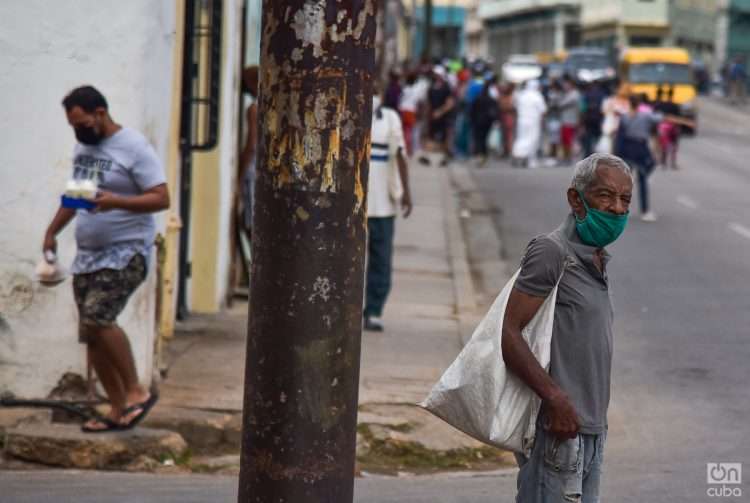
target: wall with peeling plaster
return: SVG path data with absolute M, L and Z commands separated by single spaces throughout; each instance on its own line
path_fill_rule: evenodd
M 0 150 L 0 333 L 0 390 L 27 396 L 45 396 L 65 371 L 85 373 L 85 350 L 77 342 L 77 316 L 69 280 L 54 288 L 43 287 L 33 281 L 34 264 L 40 259 L 43 234 L 58 205 L 59 196 L 69 175 L 74 137 L 59 103 L 67 91 L 86 82 L 97 86 L 107 97 L 115 121 L 142 131 L 154 145 L 161 159 L 166 159 L 170 114 L 172 76 L 174 71 L 175 17 L 175 2 L 162 0 L 112 0 L 51 2 L 46 0 L 24 0 L 0 4 L 0 94 L 4 97 L 0 125 L 3 134 L 3 146 Z M 153 355 L 155 283 L 153 271 L 148 281 L 138 291 L 119 320 L 131 336 L 140 376 L 149 382 Z M 59 253 L 63 262 L 70 265 L 75 252 L 73 224 L 58 237 Z

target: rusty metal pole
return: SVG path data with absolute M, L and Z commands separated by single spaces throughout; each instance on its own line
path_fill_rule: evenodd
M 426 60 L 430 62 L 432 61 L 432 43 L 433 21 L 433 5 L 432 0 L 425 0 L 424 9 L 424 28 L 423 39 L 424 43 L 422 57 L 423 61 Z
M 353 491 L 366 232 L 366 204 L 377 0 L 264 0 L 262 21 L 259 150 L 252 252 L 253 258 L 248 329 L 239 502 L 329 503 L 352 502 Z

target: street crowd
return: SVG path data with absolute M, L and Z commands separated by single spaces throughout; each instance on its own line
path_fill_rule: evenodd
M 408 155 L 428 146 L 439 149 L 443 155 L 441 166 L 453 159 L 473 159 L 477 167 L 485 167 L 493 151 L 516 166 L 526 168 L 567 166 L 594 153 L 616 154 L 626 160 L 637 173 L 642 219 L 650 222 L 656 219 L 649 205 L 648 177 L 659 164 L 665 169 L 678 169 L 678 146 L 683 129 L 696 127 L 693 122 L 680 115 L 680 107 L 673 101 L 674 86 L 664 84 L 658 88 L 655 99 L 631 92 L 627 84 L 621 84 L 615 79 L 585 82 L 565 74 L 555 78 L 544 77 L 517 83 L 501 81 L 484 61 L 467 62 L 450 61 L 439 64 L 425 64 L 410 68 L 391 71 L 383 94 L 383 105 L 400 113 Z M 420 157 L 420 162 L 427 163 L 427 157 Z

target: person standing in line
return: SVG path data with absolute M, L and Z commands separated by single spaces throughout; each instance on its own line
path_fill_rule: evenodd
M 382 332 L 384 328 L 382 314 L 391 287 L 393 244 L 395 229 L 395 220 L 399 204 L 406 219 L 412 211 L 412 204 L 402 125 L 398 113 L 381 105 L 380 97 L 376 90 L 373 99 L 373 106 L 371 140 L 371 157 L 368 182 L 367 213 L 368 239 L 366 277 L 365 304 L 363 314 L 363 328 L 368 331 Z
M 563 151 L 563 156 L 564 162 L 569 163 L 572 161 L 573 149 L 578 133 L 578 129 L 580 121 L 581 97 L 572 79 L 566 76 L 563 80 L 563 95 L 560 101 L 561 136 L 560 141 Z
M 602 129 L 602 135 L 596 149 L 600 153 L 612 153 L 614 147 L 615 139 L 619 126 L 621 116 L 626 114 L 630 111 L 629 94 L 629 89 L 625 84 L 617 88 L 616 94 L 605 99 L 602 104 L 602 112 L 603 116 Z
M 746 103 L 747 89 L 747 71 L 744 63 L 742 57 L 737 56 L 729 68 L 728 74 L 729 80 L 730 103 L 735 104 L 743 105 Z
M 488 160 L 488 139 L 489 133 L 493 125 L 499 116 L 498 97 L 496 89 L 496 76 L 490 75 L 485 78 L 486 79 L 480 92 L 471 103 L 470 108 L 471 129 L 472 133 L 475 152 L 479 159 L 479 167 L 484 167 Z
M 417 77 L 416 86 L 418 90 L 417 94 L 422 98 L 416 112 L 417 112 L 416 121 L 412 132 L 413 142 L 413 152 L 418 152 L 423 149 L 423 145 L 429 133 L 429 121 L 428 114 L 429 110 L 428 99 L 428 95 L 431 84 L 431 66 L 424 64 L 419 64 L 416 69 Z M 423 164 L 429 164 L 429 160 L 425 156 L 420 156 L 419 162 Z
M 637 110 L 639 113 L 650 114 L 654 113 L 654 108 L 647 93 L 640 93 L 638 96 L 638 105 Z
M 428 94 L 428 103 L 429 135 L 430 139 L 439 145 L 444 155 L 440 165 L 445 167 L 454 155 L 451 148 L 452 138 L 452 123 L 456 101 L 454 94 L 447 80 L 447 75 L 445 69 L 441 66 L 436 66 L 433 70 L 433 82 Z
M 630 110 L 628 114 L 621 117 L 620 124 L 616 140 L 615 153 L 630 164 L 635 166 L 638 178 L 639 198 L 641 213 L 641 220 L 645 222 L 653 222 L 657 220 L 657 216 L 651 209 L 649 183 L 649 178 L 656 166 L 650 146 L 653 131 L 661 119 L 659 115 L 645 111 L 641 107 L 641 97 L 636 95 L 630 97 Z
M 399 106 L 399 110 L 403 126 L 406 145 L 407 156 L 410 157 L 414 154 L 418 134 L 417 123 L 419 110 L 423 107 L 424 101 L 426 97 L 426 89 L 419 81 L 416 72 L 408 72 L 406 79 L 406 84 L 403 90 Z
M 549 88 L 547 95 L 547 101 L 548 111 L 545 117 L 547 142 L 548 144 L 548 154 L 549 158 L 546 163 L 547 166 L 552 167 L 557 165 L 558 159 L 561 132 L 560 111 L 560 104 L 563 94 L 563 88 L 558 80 L 553 80 Z
M 498 99 L 500 114 L 500 123 L 503 148 L 502 157 L 508 159 L 511 155 L 515 138 L 516 112 L 514 97 L 514 86 L 510 83 L 506 83 L 501 86 L 500 95 Z
M 86 344 L 90 360 L 110 402 L 110 411 L 105 415 L 89 421 L 82 426 L 84 432 L 94 433 L 130 429 L 143 420 L 159 398 L 155 391 L 150 392 L 140 384 L 129 339 L 116 320 L 130 297 L 146 277 L 156 233 L 153 213 L 167 209 L 170 204 L 164 171 L 155 151 L 142 134 L 114 122 L 109 114 L 107 101 L 99 91 L 91 86 L 82 86 L 71 91 L 62 101 L 68 121 L 78 142 L 74 149 L 73 178 L 77 180 L 94 180 L 99 186 L 92 211 L 60 207 L 46 231 L 43 246 L 44 252 L 56 252 L 57 244 L 56 237 L 72 220 L 76 220 L 76 234 L 77 253 L 72 266 L 74 295 L 79 315 L 79 342 Z
M 554 503 L 575 502 L 596 503 L 600 502 L 600 486 L 608 428 L 607 412 L 610 400 L 614 318 L 608 271 L 610 256 L 605 248 L 618 239 L 627 225 L 633 185 L 630 168 L 623 160 L 609 154 L 594 154 L 577 163 L 571 183 L 566 193 L 569 211 L 556 231 L 534 238 L 526 248 L 519 273 L 509 297 L 502 326 L 501 353 L 507 368 L 541 398 L 541 408 L 536 421 L 536 433 L 530 455 L 516 454 L 518 466 L 516 502 L 521 503 Z M 558 282 L 550 355 L 549 371 L 540 365 L 521 334 Z
M 517 135 L 515 139 L 512 152 L 514 163 L 519 163 L 523 166 L 530 168 L 536 168 L 538 155 L 541 144 L 541 134 L 544 115 L 547 109 L 544 99 L 540 91 L 539 81 L 533 80 L 527 82 L 523 89 L 515 97 L 515 107 L 517 111 Z
M 655 107 L 655 111 L 662 115 L 661 121 L 658 125 L 658 139 L 660 163 L 663 169 L 678 169 L 677 156 L 681 127 L 681 123 L 689 123 L 689 121 L 680 117 L 680 107 L 673 101 L 674 93 L 674 87 L 672 86 L 664 93 L 661 101 L 657 100 Z
M 583 98 L 583 108 L 581 121 L 582 129 L 581 140 L 582 156 L 587 157 L 592 154 L 598 141 L 602 134 L 602 125 L 603 119 L 602 108 L 602 104 L 605 98 L 605 94 L 599 82 L 591 82 L 584 91 Z
M 457 78 L 458 84 L 454 94 L 457 101 L 455 123 L 454 146 L 454 150 L 458 157 L 463 159 L 468 157 L 473 153 L 472 134 L 472 127 L 470 116 L 471 103 L 478 93 L 473 93 L 474 81 L 469 79 L 466 72 L 460 71 Z M 481 81 L 479 84 L 481 90 L 483 84 Z
M 397 70 L 393 69 L 389 72 L 389 78 L 384 97 L 383 106 L 390 108 L 398 112 L 403 90 L 401 83 L 401 78 L 400 74 Z

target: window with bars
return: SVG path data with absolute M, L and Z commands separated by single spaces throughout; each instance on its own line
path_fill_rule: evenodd
M 216 146 L 218 138 L 221 57 L 222 32 L 221 28 L 222 12 L 222 0 L 186 0 L 186 18 L 185 63 L 183 79 L 183 112 L 187 117 L 183 116 L 183 140 L 189 143 L 191 150 L 210 150 Z

